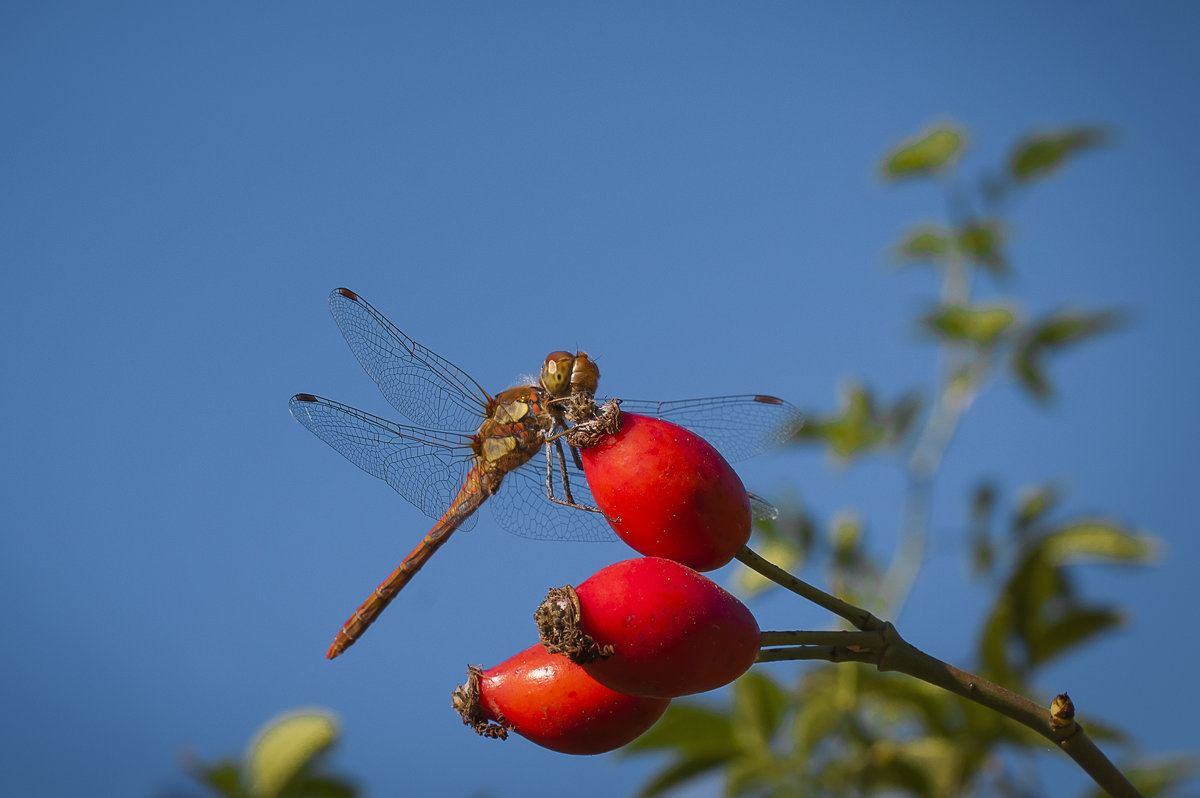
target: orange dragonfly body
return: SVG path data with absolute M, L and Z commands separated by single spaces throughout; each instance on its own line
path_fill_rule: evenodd
M 514 533 L 535 538 L 578 540 L 615 540 L 601 514 L 583 511 L 593 504 L 575 451 L 568 459 L 558 434 L 580 419 L 597 387 L 598 369 L 585 353 L 554 352 L 545 359 L 538 385 L 512 387 L 492 397 L 460 369 L 406 336 L 354 292 L 341 287 L 330 294 L 330 309 L 350 347 L 391 405 L 420 426 L 401 425 L 314 394 L 296 394 L 289 403 L 293 417 L 360 468 L 383 480 L 438 523 L 342 626 L 326 655 L 332 659 L 351 646 L 455 530 L 473 526 L 478 508 L 488 501 L 501 525 Z M 748 395 L 667 402 L 622 401 L 622 410 L 658 416 L 699 432 L 730 460 L 742 459 L 793 436 L 803 420 L 797 408 L 772 396 Z M 533 462 L 540 450 L 545 452 L 545 463 Z

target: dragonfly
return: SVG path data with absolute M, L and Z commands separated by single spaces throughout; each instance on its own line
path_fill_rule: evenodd
M 343 625 L 325 655 L 332 660 L 354 644 L 454 531 L 470 529 L 476 522 L 476 511 L 487 501 L 501 527 L 520 536 L 553 540 L 607 541 L 616 539 L 602 513 L 595 509 L 576 449 L 568 459 L 563 450 L 563 433 L 592 414 L 600 370 L 584 352 L 556 351 L 547 356 L 535 384 L 519 385 L 491 395 L 459 367 L 407 336 L 355 292 L 339 287 L 328 296 L 331 313 L 348 345 L 387 401 L 413 424 L 400 424 L 312 393 L 293 395 L 288 406 L 295 419 L 358 467 L 384 482 L 437 523 Z M 620 410 L 663 418 L 698 433 L 730 461 L 745 459 L 792 438 L 804 421 L 797 407 L 770 395 L 740 395 L 664 402 L 621 399 Z M 756 515 L 771 515 L 770 505 L 752 496 Z M 534 458 L 544 451 L 544 464 Z

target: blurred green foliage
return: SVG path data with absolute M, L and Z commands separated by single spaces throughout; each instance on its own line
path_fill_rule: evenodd
M 948 221 L 914 225 L 893 250 L 900 265 L 932 265 L 941 280 L 936 307 L 917 315 L 916 324 L 937 343 L 942 370 L 933 384 L 890 403 L 880 402 L 864 381 L 845 389 L 838 410 L 812 412 L 796 443 L 823 447 L 842 462 L 880 456 L 898 463 L 907 487 L 896 551 L 886 558 L 867 550 L 861 521 L 846 510 L 823 522 L 806 503 L 785 507 L 776 521 L 760 523 L 755 548 L 773 562 L 797 573 L 821 569 L 830 592 L 886 618 L 898 614 L 924 555 L 930 491 L 943 454 L 974 398 L 1006 374 L 1039 404 L 1054 396 L 1050 356 L 1116 327 L 1122 319 L 1116 310 L 1061 310 L 1039 318 L 1025 318 L 1015 297 L 976 302 L 972 295 L 980 278 L 1002 280 L 1010 271 L 1005 234 L 1012 222 L 1001 213 L 1004 199 L 1065 167 L 1075 156 L 1106 141 L 1105 132 L 1089 127 L 1027 135 L 1013 146 L 1005 167 L 970 186 L 958 171 L 967 136 L 960 125 L 943 121 L 900 143 L 884 157 L 881 172 L 887 182 L 930 178 L 945 191 Z M 877 795 L 954 796 L 969 794 L 1032 795 L 1048 792 L 1024 765 L 1047 748 L 1045 739 L 1011 720 L 924 682 L 862 664 L 815 661 L 796 665 L 794 675 L 782 683 L 758 668 L 735 683 L 726 707 L 677 700 L 656 727 L 626 748 L 627 755 L 655 754 L 667 762 L 639 794 L 652 797 L 704 775 L 721 774 L 726 796 Z M 1092 599 L 1079 591 L 1076 571 L 1087 564 L 1146 565 L 1154 559 L 1154 541 L 1114 519 L 1059 517 L 1060 493 L 1053 485 L 1033 485 L 1016 496 L 1006 517 L 998 519 L 1004 488 L 984 481 L 970 494 L 961 536 L 969 572 L 993 597 L 974 635 L 973 671 L 1020 694 L 1054 695 L 1037 684 L 1041 668 L 1117 627 L 1125 619 L 1121 607 Z M 1128 777 L 1146 796 L 1166 793 L 1192 771 L 1191 759 L 1121 762 Z M 1085 724 L 1091 738 L 1132 750 L 1131 738 L 1089 715 Z M 771 589 L 773 584 L 753 574 L 738 576 L 744 594 Z
M 1104 144 L 1108 137 L 1103 129 L 1082 127 L 1055 132 L 1044 132 L 1031 134 L 1018 143 L 1013 149 L 1008 163 L 1008 173 L 1013 180 L 1023 182 L 1051 174 L 1072 156 L 1082 151 Z
M 223 760 L 209 764 L 197 763 L 186 768 L 194 779 L 214 793 L 229 798 L 355 798 L 359 792 L 352 782 L 323 772 L 322 757 L 337 741 L 339 733 L 338 726 L 331 713 L 316 708 L 289 712 L 268 721 L 254 736 L 241 760 Z
M 914 395 L 902 397 L 890 406 L 880 405 L 868 387 L 856 383 L 844 392 L 842 409 L 831 415 L 810 415 L 797 435 L 800 440 L 823 441 L 835 455 L 843 459 L 851 459 L 868 451 L 893 447 L 904 438 L 921 407 L 919 399 Z
M 900 179 L 924 176 L 952 166 L 964 148 L 966 139 L 965 132 L 955 124 L 943 123 L 932 126 L 927 130 L 897 145 L 885 158 L 882 171 L 885 179 Z
M 999 336 L 1012 326 L 1016 320 L 1016 314 L 1008 308 L 995 306 L 983 307 L 979 306 L 969 307 L 958 305 L 951 305 L 942 307 L 926 316 L 922 321 L 934 334 L 949 340 L 973 343 L 980 347 L 987 347 L 995 343 Z

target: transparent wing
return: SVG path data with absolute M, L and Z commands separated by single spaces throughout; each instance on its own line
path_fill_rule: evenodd
M 749 458 L 791 440 L 804 423 L 803 413 L 793 405 L 775 397 L 763 395 L 738 395 L 730 396 L 662 402 L 639 400 L 621 400 L 622 411 L 661 418 L 696 432 L 711 444 L 729 461 L 734 462 Z
M 476 461 L 469 436 L 400 425 L 329 399 L 300 393 L 288 402 L 292 414 L 299 422 L 361 469 L 383 481 L 428 516 L 438 520 L 447 511 Z M 546 459 L 541 452 L 524 465 L 505 475 L 497 494 L 487 500 L 498 523 L 509 532 L 525 537 L 550 540 L 609 541 L 617 539 L 602 515 L 551 502 L 546 496 Z M 565 479 L 577 504 L 595 507 L 583 473 L 574 466 L 569 451 L 565 451 L 566 477 L 556 457 L 553 462 L 552 478 L 556 497 L 563 498 Z M 468 529 L 474 525 L 475 517 L 468 517 L 459 528 Z
M 372 306 L 348 289 L 340 288 L 330 293 L 329 302 L 331 313 L 355 356 L 389 403 L 408 419 L 421 426 L 437 429 L 473 432 L 478 429 L 486 414 L 491 398 L 469 375 L 453 364 L 405 335 Z
M 592 542 L 611 542 L 618 539 L 602 514 L 566 506 L 550 501 L 546 494 L 546 464 L 544 455 L 539 455 L 506 476 L 499 491 L 490 501 L 494 517 L 501 526 L 513 534 L 534 539 Z M 572 497 L 577 505 L 594 508 L 595 504 L 583 474 L 571 464 L 567 470 Z M 562 477 L 556 460 L 553 475 L 555 498 L 564 499 Z
M 777 519 L 779 515 L 779 510 L 772 504 L 758 495 L 753 493 L 748 493 L 753 517 L 755 520 L 772 521 Z
M 441 518 L 457 495 L 475 459 L 470 436 L 436 431 L 396 424 L 335 401 L 307 394 L 298 394 L 289 401 L 289 409 L 295 419 L 362 470 L 385 481 L 399 494 L 431 518 Z M 474 525 L 475 517 L 468 517 L 459 528 L 467 529 Z

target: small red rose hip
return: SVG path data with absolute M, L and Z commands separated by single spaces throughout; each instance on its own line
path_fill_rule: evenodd
M 589 755 L 611 751 L 632 741 L 652 726 L 666 709 L 670 699 L 636 697 L 619 693 L 599 683 L 578 666 L 561 656 L 550 654 L 539 643 L 486 671 L 471 665 L 467 685 L 457 687 L 452 702 L 464 721 L 484 737 L 505 738 L 509 729 L 540 746 L 566 754 Z
M 580 449 L 588 485 L 599 509 L 608 517 L 613 528 L 624 541 L 641 554 L 668 558 L 702 571 L 715 569 L 729 562 L 750 537 L 752 517 L 750 503 L 742 482 L 727 461 L 705 440 L 693 432 L 660 419 L 621 412 L 619 432 L 603 436 L 597 444 Z
M 649 557 L 629 560 L 606 567 L 575 588 L 553 589 L 536 613 L 541 639 L 546 647 L 580 662 L 589 675 L 614 690 L 634 695 L 668 698 L 707 691 L 727 684 L 746 671 L 755 660 L 760 647 L 760 631 L 754 616 L 740 601 L 703 575 L 670 559 Z

